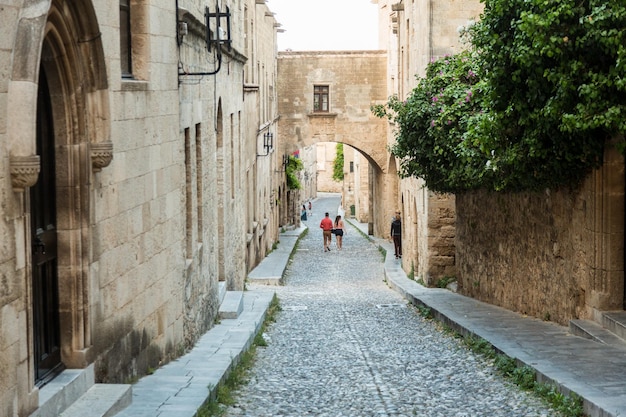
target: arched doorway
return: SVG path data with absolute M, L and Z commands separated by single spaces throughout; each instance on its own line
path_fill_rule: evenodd
M 92 148 L 110 148 L 109 110 L 106 72 L 99 28 L 91 2 L 68 2 L 64 0 L 52 0 L 46 18 L 41 20 L 42 40 L 34 43 L 40 47 L 40 53 L 32 49 L 33 42 L 24 42 L 29 50 L 21 50 L 21 44 L 16 47 L 15 57 L 41 56 L 40 61 L 29 59 L 14 62 L 14 66 L 24 72 L 21 76 L 37 85 L 32 97 L 22 97 L 19 101 L 37 102 L 37 113 L 22 116 L 23 122 L 34 125 L 33 134 L 19 136 L 22 142 L 31 141 L 40 159 L 40 174 L 37 182 L 26 195 L 25 209 L 31 218 L 27 241 L 30 276 L 29 283 L 30 303 L 29 328 L 31 332 L 29 349 L 32 360 L 33 382 L 36 386 L 42 386 L 64 368 L 81 368 L 89 364 L 91 340 L 89 267 L 92 261 L 90 220 L 93 214 L 91 203 L 91 186 L 95 179 L 91 171 L 107 165 L 101 159 L 92 164 Z

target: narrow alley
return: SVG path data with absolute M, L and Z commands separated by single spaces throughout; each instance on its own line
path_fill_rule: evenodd
M 422 318 L 417 310 L 384 282 L 383 257 L 378 248 L 347 221 L 343 250 L 336 250 L 334 237 L 331 252 L 322 251 L 322 234 L 319 224 L 326 210 L 334 220 L 340 201 L 339 195 L 322 195 L 314 202 L 312 214 L 306 222 L 309 231 L 300 241 L 286 272 L 286 285 L 275 288 L 282 308 L 276 321 L 264 335 L 269 346 L 257 349 L 257 358 L 249 383 L 236 393 L 238 403 L 228 409 L 228 416 L 523 416 L 552 416 L 556 414 L 538 399 L 503 380 L 487 362 L 464 347 L 461 341 L 441 331 L 436 323 Z

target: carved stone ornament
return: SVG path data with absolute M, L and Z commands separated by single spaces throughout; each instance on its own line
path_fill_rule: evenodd
M 97 143 L 93 143 L 90 145 L 91 149 L 91 156 L 93 171 L 96 172 L 100 172 L 103 168 L 108 166 L 113 158 L 113 143 L 109 141 L 107 142 Z
M 37 155 L 33 155 L 29 156 L 10 156 L 10 174 L 12 186 L 15 192 L 23 192 L 28 187 L 32 187 L 37 181 L 40 170 L 40 157 Z

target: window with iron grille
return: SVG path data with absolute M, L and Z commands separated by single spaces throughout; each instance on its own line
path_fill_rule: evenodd
M 314 109 L 313 107 L 314 112 L 329 112 L 329 85 L 315 85 L 314 88 Z

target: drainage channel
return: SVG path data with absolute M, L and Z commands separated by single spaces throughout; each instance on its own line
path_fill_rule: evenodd
M 398 303 L 391 303 L 387 304 L 377 304 L 376 307 L 380 309 L 387 308 L 406 308 L 406 304 Z

